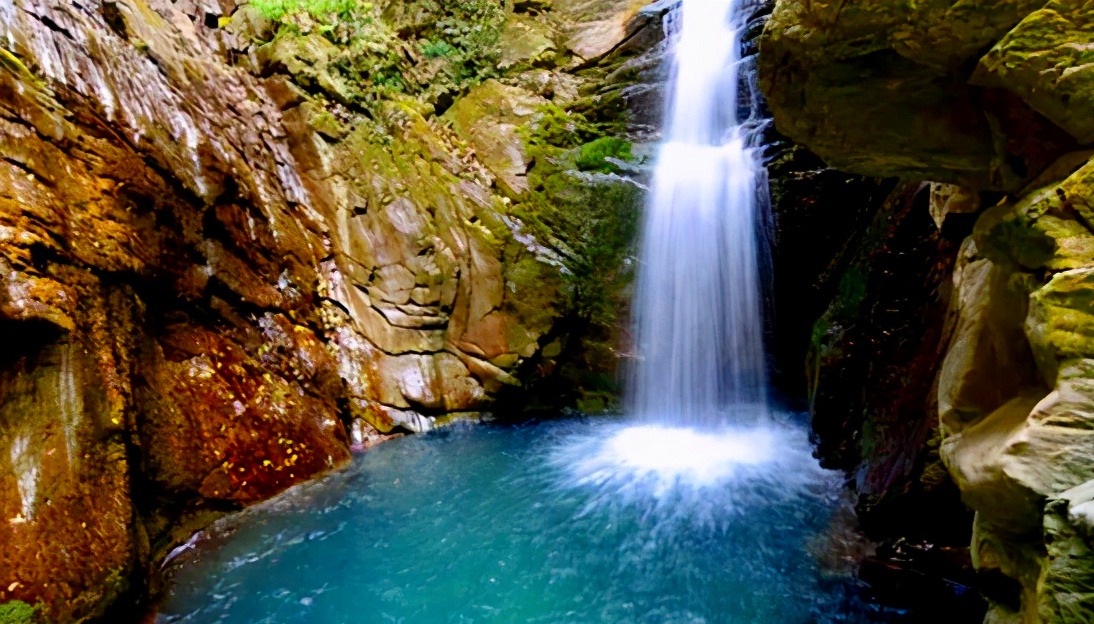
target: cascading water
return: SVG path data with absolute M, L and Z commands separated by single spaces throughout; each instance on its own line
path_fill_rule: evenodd
M 641 424 L 622 427 L 604 438 L 572 442 L 558 452 L 559 461 L 570 469 L 575 483 L 599 489 L 598 504 L 657 504 L 673 500 L 671 518 L 713 517 L 743 503 L 742 493 L 773 497 L 797 497 L 829 479 L 812 458 L 805 428 L 788 423 L 788 415 L 769 411 L 765 365 L 758 232 L 766 206 L 766 173 L 760 161 L 759 134 L 766 122 L 756 118 L 754 72 L 742 53 L 741 35 L 757 3 L 747 0 L 683 0 L 665 17 L 665 31 L 672 50 L 664 138 L 657 160 L 641 246 L 638 287 L 634 304 L 637 363 L 628 379 L 627 412 Z
M 740 33 L 746 16 L 741 0 L 684 0 L 668 21 L 667 32 L 676 39 L 669 88 L 664 142 L 658 158 L 645 225 L 635 306 L 635 337 L 639 358 L 628 388 L 628 410 L 646 420 L 675 425 L 705 427 L 761 420 L 767 411 L 766 377 L 762 335 L 762 310 L 755 225 L 759 197 L 757 181 L 762 168 L 748 128 L 738 116 L 738 87 L 742 63 Z

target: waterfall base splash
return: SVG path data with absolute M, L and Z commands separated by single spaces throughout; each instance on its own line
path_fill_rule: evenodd
M 654 508 L 668 527 L 682 520 L 706 525 L 717 519 L 723 521 L 771 503 L 839 497 L 840 475 L 821 468 L 813 457 L 805 427 L 773 421 L 763 425 L 727 426 L 707 431 L 660 425 L 610 423 L 594 427 L 595 435 L 572 435 L 552 451 L 551 460 L 559 469 L 562 487 L 589 493 L 585 512 L 603 508 Z

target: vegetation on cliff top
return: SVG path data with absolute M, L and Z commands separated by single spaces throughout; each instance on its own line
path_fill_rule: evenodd
M 250 6 L 263 18 L 273 23 L 273 38 L 306 38 L 313 35 L 321 36 L 335 46 L 328 68 L 346 85 L 348 92 L 344 94 L 349 102 L 371 111 L 379 101 L 400 94 L 411 95 L 428 104 L 451 97 L 495 73 L 500 51 L 498 43 L 507 15 L 503 5 L 489 0 L 465 0 L 441 3 L 428 0 L 383 5 L 359 0 L 253 0 Z

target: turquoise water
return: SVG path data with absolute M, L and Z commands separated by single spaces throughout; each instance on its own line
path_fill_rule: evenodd
M 156 621 L 193 624 L 506 623 L 636 623 L 665 624 L 873 622 L 851 597 L 849 582 L 822 569 L 808 548 L 828 526 L 839 488 L 831 476 L 814 465 L 803 433 L 787 427 L 706 435 L 599 419 L 556 421 L 524 426 L 464 426 L 389 442 L 360 455 L 350 468 L 246 513 L 216 530 L 179 558 L 173 589 Z

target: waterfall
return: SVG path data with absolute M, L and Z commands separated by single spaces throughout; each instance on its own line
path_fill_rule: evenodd
M 757 232 L 758 215 L 766 199 L 766 177 L 755 138 L 759 131 L 748 106 L 738 107 L 742 80 L 741 36 L 750 4 L 747 0 L 684 0 L 667 21 L 666 31 L 674 40 L 663 143 L 658 155 L 643 233 L 634 310 L 636 346 L 639 358 L 630 376 L 627 397 L 629 411 L 648 421 L 693 427 L 710 427 L 763 420 L 767 413 L 767 386 Z

